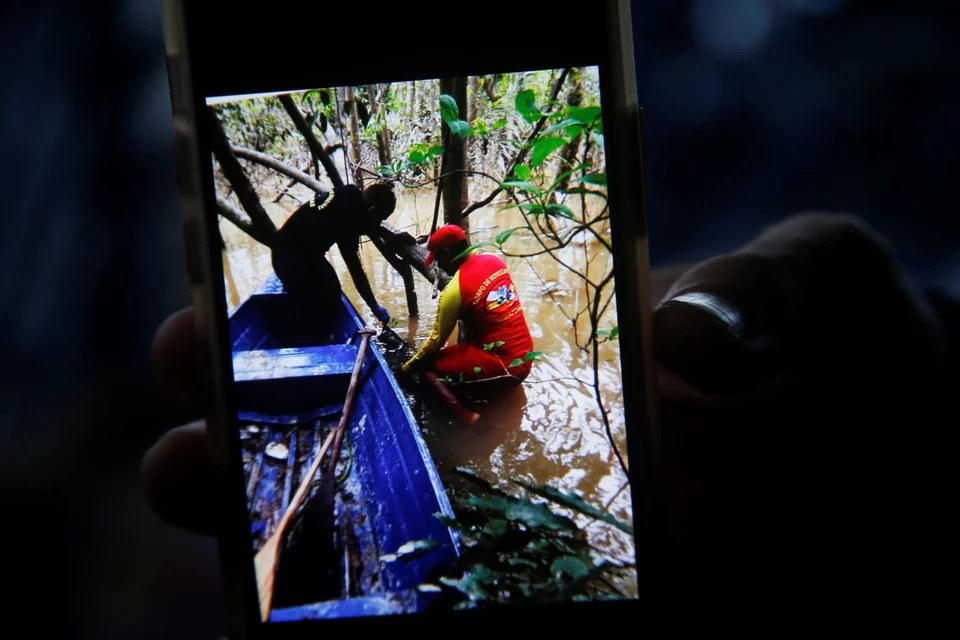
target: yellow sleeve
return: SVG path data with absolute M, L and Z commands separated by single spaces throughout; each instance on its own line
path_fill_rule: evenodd
M 441 293 L 437 315 L 431 332 L 427 340 L 415 355 L 401 367 L 403 372 L 408 372 L 413 365 L 427 356 L 432 354 L 441 348 L 447 341 L 456 325 L 459 318 L 461 306 L 461 295 L 459 287 L 459 270 Z

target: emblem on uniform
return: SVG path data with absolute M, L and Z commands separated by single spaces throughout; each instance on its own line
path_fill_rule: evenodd
M 518 299 L 515 288 L 512 282 L 511 283 L 502 285 L 498 288 L 491 291 L 486 298 L 486 309 L 489 311 L 496 311 L 500 312 L 504 311 L 515 303 Z

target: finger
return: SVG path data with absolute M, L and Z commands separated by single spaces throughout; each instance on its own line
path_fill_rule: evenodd
M 158 374 L 163 381 L 183 393 L 190 395 L 198 395 L 201 389 L 201 364 L 196 336 L 195 317 L 191 306 L 178 311 L 167 318 L 160 326 L 155 334 L 152 347 L 152 354 Z
M 156 442 L 144 455 L 141 465 L 141 480 L 147 501 L 155 512 L 169 524 L 204 535 L 215 535 L 221 528 L 223 521 L 223 505 L 225 501 L 221 499 L 216 488 L 214 461 L 209 443 L 205 424 L 199 420 L 169 431 Z
M 904 358 L 915 366 L 933 362 L 942 349 L 933 320 L 899 268 L 885 239 L 853 216 L 812 213 L 792 217 L 772 227 L 736 252 L 708 260 L 689 270 L 674 283 L 653 315 L 657 356 L 660 362 L 696 387 L 709 392 L 738 392 L 761 383 L 777 372 L 829 363 L 834 372 L 850 373 L 878 360 L 876 347 L 884 343 L 885 361 Z

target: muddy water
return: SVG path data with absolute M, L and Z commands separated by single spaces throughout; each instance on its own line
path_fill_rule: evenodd
M 518 479 L 547 484 L 581 495 L 586 501 L 632 523 L 629 488 L 610 445 L 594 393 L 592 356 L 576 346 L 577 338 L 582 346 L 589 331 L 589 320 L 583 315 L 576 330 L 570 319 L 586 303 L 583 282 L 548 255 L 527 258 L 503 256 L 513 276 L 537 350 L 545 352 L 524 385 L 476 408 L 482 420 L 466 429 L 418 402 L 411 403 L 442 476 L 448 478 L 444 471 L 464 464 L 490 480 Z M 421 317 L 408 318 L 402 280 L 368 241 L 360 249 L 376 296 L 398 322 L 394 330 L 419 348 L 429 333 L 437 312 L 431 283 L 415 274 Z M 227 248 L 224 261 L 228 305 L 231 311 L 255 290 L 272 271 L 269 251 L 224 220 L 220 224 Z M 601 346 L 599 370 L 601 392 L 619 450 L 625 452 L 619 361 L 614 342 Z M 423 189 L 403 192 L 389 223 L 416 236 L 430 231 L 435 192 Z M 611 268 L 610 257 L 595 239 L 579 237 L 556 255 L 571 267 L 585 272 L 596 282 Z M 566 512 L 588 530 L 592 545 L 617 562 L 633 564 L 633 544 L 627 535 L 607 525 Z M 523 224 L 517 210 L 501 211 L 501 201 L 470 214 L 471 242 L 492 241 L 498 232 Z M 335 246 L 328 255 L 341 277 L 345 292 L 370 326 L 380 326 L 356 292 Z M 517 233 L 505 244 L 510 253 L 531 253 L 541 248 L 529 234 Z M 297 204 L 288 198 L 279 205 L 266 205 L 278 227 Z M 605 330 L 617 324 L 614 299 L 598 325 Z M 447 481 L 451 498 L 460 495 L 467 489 L 454 476 Z M 629 579 L 617 586 L 626 593 L 635 593 L 635 580 Z M 576 202 L 567 202 L 569 207 L 579 214 Z M 449 342 L 456 342 L 456 331 Z

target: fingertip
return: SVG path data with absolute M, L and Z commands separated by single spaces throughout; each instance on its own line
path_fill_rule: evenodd
M 151 354 L 159 377 L 162 381 L 187 394 L 196 395 L 200 390 L 199 356 L 196 339 L 195 315 L 192 307 L 186 307 L 168 316 L 155 332 L 151 348 Z
M 162 519 L 171 525 L 205 535 L 215 535 L 219 528 L 219 515 L 222 501 L 216 496 L 215 469 L 205 423 L 200 420 L 172 429 L 163 435 L 146 451 L 141 461 L 140 480 L 145 499 L 153 511 Z

